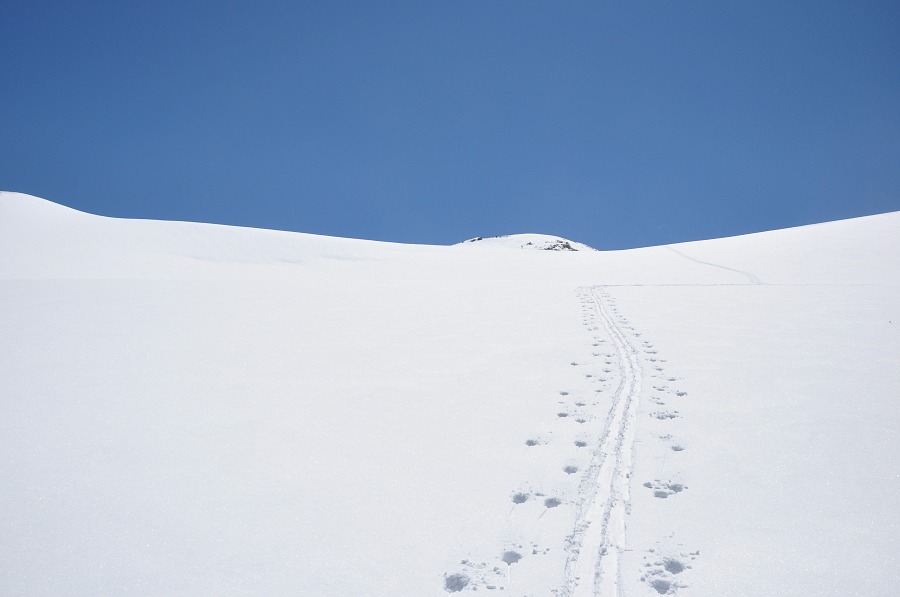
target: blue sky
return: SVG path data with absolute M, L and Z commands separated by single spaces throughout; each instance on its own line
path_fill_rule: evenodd
M 900 209 L 900 2 L 859 0 L 588 2 L 467 1 L 190 2 L 0 0 L 0 188 L 37 195 L 81 210 L 113 216 L 201 221 L 383 240 L 447 244 L 474 236 L 524 232 L 550 232 L 603 248 L 624 248 L 746 233 Z

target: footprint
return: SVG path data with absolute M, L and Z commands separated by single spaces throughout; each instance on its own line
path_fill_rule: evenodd
M 511 565 L 516 563 L 523 558 L 518 552 L 514 551 L 507 551 L 503 553 L 502 560 L 504 562 L 508 565 Z
M 676 482 L 662 482 L 657 479 L 652 482 L 650 481 L 643 483 L 643 487 L 653 490 L 654 497 L 666 499 L 670 496 L 681 492 L 687 489 L 687 486 Z
M 649 581 L 650 586 L 657 591 L 657 593 L 664 595 L 669 594 L 672 587 L 672 582 L 668 581 L 668 580 L 656 578 Z
M 678 411 L 657 411 L 649 414 L 651 416 L 659 420 L 666 420 L 678 418 L 680 416 Z
M 688 553 L 675 553 L 663 554 L 651 549 L 644 557 L 645 562 L 643 571 L 640 580 L 646 583 L 660 595 L 675 595 L 678 589 L 687 586 L 677 581 L 677 576 L 691 568 L 690 563 L 699 556 L 699 551 Z
M 674 574 L 678 574 L 684 571 L 685 567 L 683 563 L 676 559 L 672 558 L 667 558 L 663 560 L 663 566 L 668 573 Z
M 551 497 L 544 500 L 545 507 L 549 509 L 554 508 L 558 506 L 562 503 L 560 499 L 553 497 Z
M 497 565 L 490 565 L 484 561 L 477 563 L 464 558 L 460 563 L 464 571 L 444 576 L 444 591 L 452 593 L 467 590 L 477 591 L 480 587 L 496 589 L 499 584 L 507 578 L 507 573 Z
M 445 575 L 444 584 L 444 590 L 448 592 L 459 592 L 465 589 L 469 584 L 471 580 L 467 575 L 456 573 L 449 576 Z

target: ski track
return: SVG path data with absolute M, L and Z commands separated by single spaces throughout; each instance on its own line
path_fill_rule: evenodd
M 697 263 L 723 269 L 740 274 L 748 278 L 751 284 L 758 285 L 763 284 L 759 278 L 750 272 L 718 264 L 700 260 L 690 256 L 670 246 L 665 247 L 670 251 L 684 258 Z
M 641 384 L 641 369 L 638 352 L 629 342 L 613 316 L 606 301 L 609 297 L 601 287 L 594 287 L 589 293 L 598 317 L 603 323 L 618 353 L 619 383 L 613 396 L 605 428 L 579 490 L 583 500 L 579 506 L 574 533 L 567 540 L 568 557 L 566 567 L 566 580 L 563 594 L 569 597 L 581 597 L 599 595 L 608 596 L 621 595 L 620 556 L 626 545 L 626 516 L 630 510 L 630 479 L 633 467 L 633 445 Z

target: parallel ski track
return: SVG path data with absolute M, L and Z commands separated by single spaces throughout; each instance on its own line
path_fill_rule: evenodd
M 578 509 L 575 531 L 567 539 L 568 556 L 566 567 L 566 581 L 562 594 L 570 597 L 621 596 L 620 556 L 626 545 L 626 516 L 630 510 L 630 479 L 633 467 L 633 446 L 636 420 L 641 389 L 641 369 L 638 351 L 629 343 L 625 334 L 617 324 L 604 299 L 607 295 L 601 287 L 588 290 L 596 312 L 616 347 L 618 353 L 619 383 L 612 397 L 612 402 L 604 430 L 579 489 L 582 500 Z

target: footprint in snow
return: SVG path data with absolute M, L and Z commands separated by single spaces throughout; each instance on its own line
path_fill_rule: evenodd
M 640 580 L 647 584 L 660 595 L 674 595 L 679 588 L 687 587 L 679 581 L 677 576 L 692 568 L 690 564 L 699 556 L 699 551 L 688 553 L 664 553 L 659 550 L 649 550 L 647 555 L 643 556 L 644 564 Z
M 679 493 L 689 488 L 683 484 L 675 482 L 663 482 L 656 480 L 643 483 L 644 487 L 654 491 L 654 497 L 663 499 L 667 499 L 671 495 Z
M 503 582 L 507 577 L 506 572 L 499 566 L 499 562 L 492 564 L 483 561 L 479 563 L 464 558 L 460 563 L 464 571 L 444 576 L 444 591 L 450 593 L 460 592 L 466 590 L 477 591 L 480 587 L 490 589 L 503 588 Z
M 678 411 L 657 411 L 650 413 L 650 416 L 659 420 L 668 420 L 677 418 L 680 416 Z
M 459 592 L 465 589 L 470 584 L 471 580 L 466 574 L 453 574 L 451 575 L 445 575 L 444 584 L 444 590 L 451 593 L 455 592 Z
M 522 555 L 515 551 L 505 551 L 502 557 L 502 561 L 508 565 L 512 565 L 518 562 L 522 559 Z

